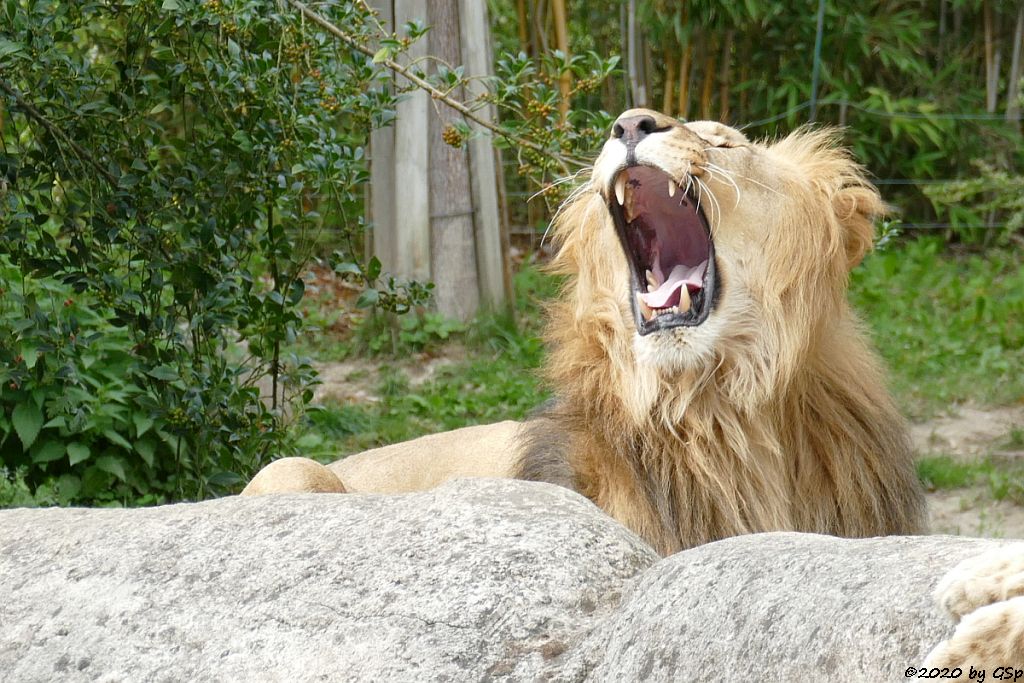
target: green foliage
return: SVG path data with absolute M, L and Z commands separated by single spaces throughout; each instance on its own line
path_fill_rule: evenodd
M 941 239 L 920 239 L 869 256 L 852 275 L 851 299 L 869 322 L 876 346 L 887 362 L 896 392 L 904 408 L 912 417 L 924 417 L 955 404 L 971 401 L 982 403 L 1008 403 L 1024 397 L 1024 271 L 1020 266 L 1020 255 L 1011 249 L 989 249 L 982 253 L 945 253 Z
M 33 507 L 57 505 L 68 500 L 67 496 L 58 495 L 62 488 L 60 482 L 45 483 L 36 487 L 30 487 L 25 480 L 27 471 L 25 467 L 14 471 L 0 466 L 0 508 L 17 507 Z
M 421 310 L 407 315 L 379 314 L 366 317 L 355 332 L 355 349 L 373 356 L 384 354 L 395 356 L 434 351 L 453 336 L 465 331 L 466 325 L 458 321 L 447 319 L 435 312 Z
M 994 111 L 987 104 L 984 3 L 861 2 L 833 0 L 825 4 L 821 70 L 814 122 L 847 127 L 847 142 L 875 177 L 898 181 L 886 187 L 887 197 L 907 223 L 932 223 L 949 213 L 957 226 L 1012 222 L 1015 210 L 993 202 L 988 191 L 966 196 L 967 208 L 925 190 L 933 180 L 974 178 L 976 162 L 1019 176 L 1023 146 L 1019 124 L 1003 120 L 1010 103 L 1008 56 L 1013 48 L 1016 5 L 989 2 L 996 65 L 1003 52 Z M 688 119 L 714 119 L 742 127 L 751 138 L 780 136 L 810 121 L 817 3 L 785 3 L 763 0 L 738 2 L 641 0 L 626 4 L 573 0 L 569 10 L 569 44 L 575 53 L 621 54 L 627 63 L 628 12 L 636 11 L 637 64 L 625 65 L 629 78 L 608 77 L 586 102 L 591 110 L 617 113 L 630 106 L 646 106 Z M 497 42 L 508 52 L 531 51 L 547 40 L 541 20 L 521 28 L 514 3 L 491 3 Z M 974 243 L 989 233 L 959 229 L 949 236 Z M 689 65 L 689 75 L 680 81 L 678 71 L 684 54 Z M 644 101 L 636 101 L 631 84 L 646 93 Z M 679 99 L 680 82 L 688 94 Z
M 496 139 L 501 146 L 515 149 L 519 175 L 532 177 L 557 201 L 570 187 L 560 188 L 551 181 L 571 174 L 571 169 L 562 161 L 566 157 L 579 156 L 586 160 L 592 157 L 606 138 L 614 116 L 600 108 L 571 108 L 563 118 L 560 109 L 559 76 L 568 71 L 573 77 L 570 96 L 577 100 L 596 89 L 609 77 L 617 72 L 618 56 L 603 58 L 594 52 L 567 57 L 556 50 L 533 59 L 522 53 L 504 55 L 497 60 L 493 91 L 484 99 L 496 103 L 505 121 L 504 129 L 512 134 L 538 143 L 540 149 L 516 146 L 513 141 L 501 138 Z
M 368 179 L 364 150 L 371 128 L 391 120 L 393 100 L 380 85 L 381 68 L 274 2 L 243 0 L 137 0 L 119 3 L 15 2 L 0 3 L 0 255 L 5 293 L 0 328 L 0 454 L 32 490 L 55 483 L 59 502 L 150 502 L 227 492 L 268 459 L 292 451 L 284 401 L 309 401 L 312 366 L 283 352 L 302 323 L 296 308 L 304 294 L 303 270 L 319 233 L 332 231 L 376 306 L 398 308 L 423 298 L 353 256 L 362 253 L 361 186 Z M 364 6 L 347 3 L 326 7 L 332 19 L 369 43 L 378 33 Z M 261 400 L 256 382 L 265 375 L 277 390 L 269 407 Z
M 934 490 L 945 490 L 970 487 L 987 476 L 994 470 L 990 461 L 967 462 L 943 455 L 941 456 L 930 456 L 919 459 L 917 463 L 917 470 L 919 478 L 927 489 Z
M 964 180 L 933 185 L 925 188 L 925 193 L 932 202 L 938 215 L 949 220 L 955 231 L 967 241 L 990 244 L 994 243 L 1007 244 L 1014 233 L 1019 232 L 1024 225 L 1024 175 L 1013 175 L 989 163 L 979 161 L 974 164 L 978 173 Z M 1004 222 L 998 230 L 988 230 L 971 227 L 988 223 L 992 216 L 1000 216 Z
M 917 464 L 918 476 L 928 490 L 953 490 L 982 485 L 992 500 L 1006 500 L 1019 505 L 1024 503 L 1024 467 L 1020 463 L 1010 462 L 992 457 L 974 461 L 964 461 L 943 455 L 921 458 Z

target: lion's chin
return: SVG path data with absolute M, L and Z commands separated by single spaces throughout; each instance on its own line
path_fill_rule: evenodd
M 662 330 L 644 335 L 638 333 L 634 336 L 633 347 L 636 362 L 639 367 L 646 367 L 668 377 L 686 372 L 699 372 L 712 366 L 717 357 L 716 348 L 721 341 L 722 323 L 721 316 L 712 316 L 708 317 L 700 327 L 680 327 Z

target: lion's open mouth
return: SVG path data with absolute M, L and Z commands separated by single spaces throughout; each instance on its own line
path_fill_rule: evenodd
M 651 166 L 633 166 L 618 172 L 609 193 L 609 207 L 631 271 L 631 302 L 638 332 L 643 335 L 659 330 L 682 326 L 698 326 L 706 320 L 714 303 L 716 284 L 714 249 L 706 219 L 695 198 L 685 191 L 665 172 Z

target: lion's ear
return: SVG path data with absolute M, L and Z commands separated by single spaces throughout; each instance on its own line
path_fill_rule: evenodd
M 843 229 L 843 236 L 848 267 L 851 269 L 860 263 L 873 244 L 875 219 L 885 214 L 886 207 L 876 189 L 869 185 L 857 185 L 842 187 L 833 198 L 833 208 Z

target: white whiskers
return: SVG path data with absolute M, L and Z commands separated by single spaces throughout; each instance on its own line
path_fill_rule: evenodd
M 734 188 L 736 195 L 736 200 L 734 204 L 734 208 L 739 205 L 741 197 L 741 191 L 738 185 L 732 177 L 731 172 L 715 164 L 707 162 L 703 165 L 710 175 L 711 179 L 715 179 L 715 171 L 719 174 Z
M 727 172 L 732 176 L 746 181 L 761 187 L 780 196 L 786 196 L 782 192 L 755 179 L 734 171 Z M 722 171 L 726 170 L 715 164 L 708 162 L 706 165 L 710 167 L 712 166 Z M 709 148 L 705 151 L 724 151 L 716 148 Z
M 595 191 L 589 182 L 578 185 L 557 208 L 543 234 L 540 243 L 540 247 L 543 247 L 552 226 L 560 216 L 566 207 L 574 202 L 582 195 L 590 191 Z M 590 175 L 593 169 L 590 167 L 580 168 L 575 174 L 557 179 L 548 186 L 552 187 L 569 182 L 574 182 L 578 180 L 581 175 Z M 538 196 L 544 193 L 548 188 L 544 188 L 530 197 L 527 201 L 531 201 Z

